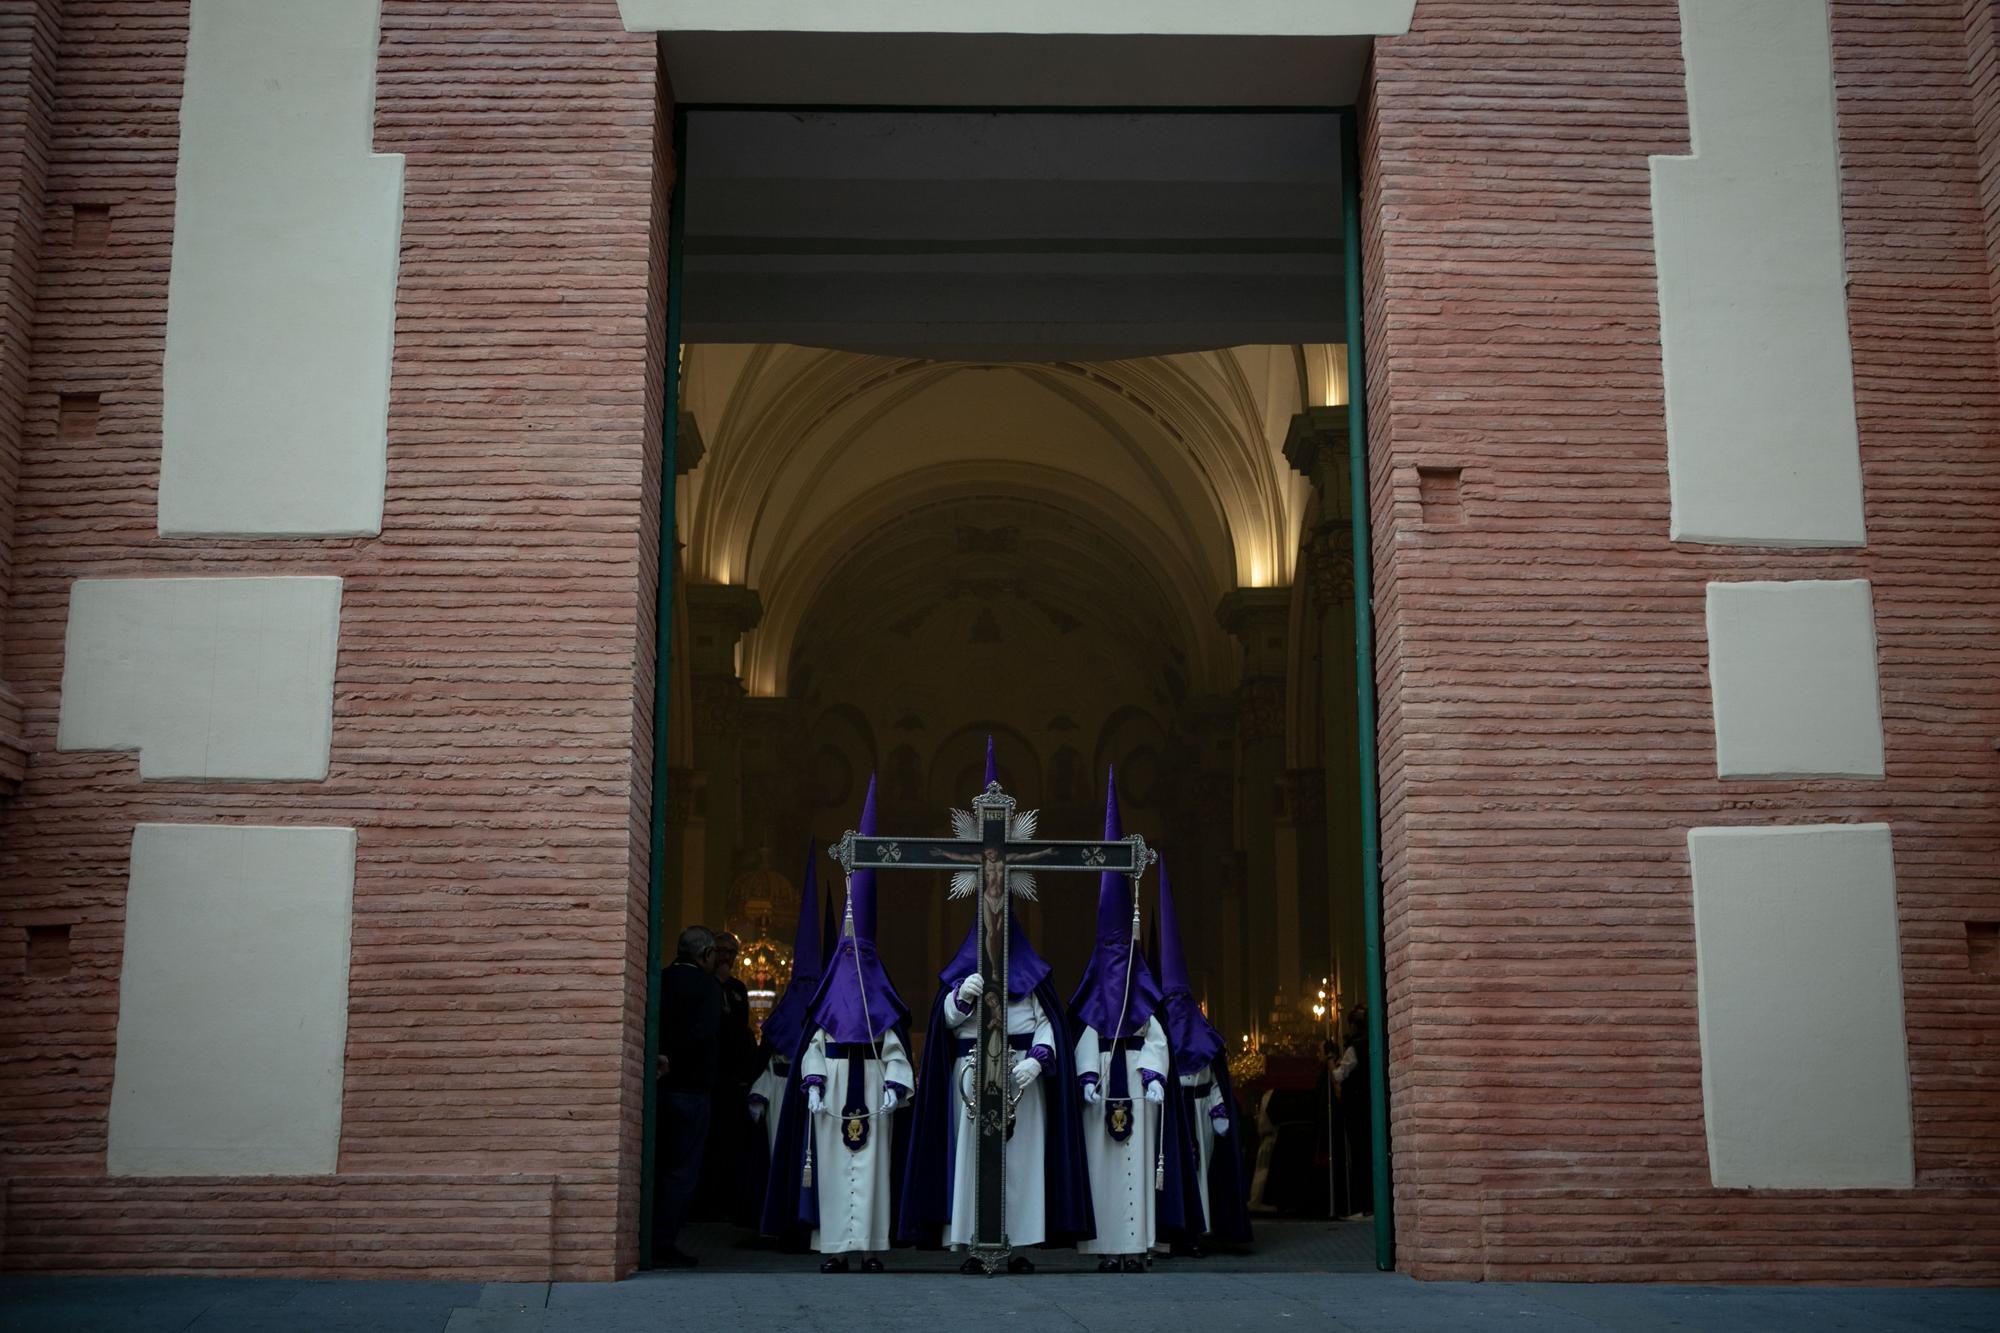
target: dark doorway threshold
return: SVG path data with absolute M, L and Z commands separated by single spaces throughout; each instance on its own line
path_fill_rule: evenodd
M 1281 1218 L 1257 1218 L 1254 1246 L 1222 1248 L 1201 1259 L 1159 1257 L 1154 1264 L 1154 1273 L 1358 1273 L 1375 1271 L 1373 1221 L 1347 1222 Z M 819 1255 L 782 1252 L 769 1243 L 749 1236 L 742 1228 L 720 1223 L 691 1223 L 682 1230 L 680 1247 L 701 1261 L 699 1273 L 782 1273 L 815 1272 Z M 889 1273 L 956 1274 L 960 1256 L 942 1250 L 893 1250 L 887 1258 Z M 1097 1257 L 1080 1254 L 1072 1248 L 1034 1249 L 1027 1251 L 1041 1274 L 1087 1274 L 1096 1277 Z M 640 1275 L 641 1279 L 671 1279 L 679 1274 L 657 1270 Z

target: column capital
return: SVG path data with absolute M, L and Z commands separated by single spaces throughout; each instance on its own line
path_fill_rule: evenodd
M 705 455 L 705 443 L 698 421 L 692 412 L 683 409 L 678 413 L 675 437 L 675 470 L 678 475 L 688 475 L 697 468 Z
M 758 626 L 763 612 L 760 595 L 753 589 L 742 585 L 716 584 L 688 584 L 685 589 L 690 639 L 688 662 L 694 675 L 736 675 L 735 648 L 742 634 Z
M 1345 512 L 1345 481 L 1349 444 L 1349 407 L 1341 406 L 1307 408 L 1293 415 L 1283 449 L 1284 456 L 1294 469 L 1306 477 L 1321 492 L 1323 504 L 1338 495 L 1341 512 Z
M 1283 678 L 1286 673 L 1286 657 L 1292 590 L 1289 586 L 1264 588 L 1238 588 L 1224 595 L 1217 607 L 1216 615 L 1223 628 L 1239 640 L 1244 650 L 1244 679 L 1263 677 Z

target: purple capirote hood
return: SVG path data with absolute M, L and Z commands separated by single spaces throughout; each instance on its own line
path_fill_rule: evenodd
M 1160 902 L 1158 919 L 1163 1007 L 1163 1024 L 1176 1064 L 1182 1073 L 1196 1073 L 1206 1068 L 1223 1050 L 1222 1036 L 1212 1027 L 1193 995 L 1183 953 L 1175 908 L 1164 858 L 1160 862 Z
M 1105 1038 L 1135 1036 L 1160 1007 L 1163 995 L 1133 936 L 1132 924 L 1136 897 L 1132 876 L 1107 871 L 1101 875 L 1094 950 L 1069 1008 L 1072 1021 L 1088 1025 Z M 1124 837 L 1114 774 L 1108 771 L 1104 837 L 1107 842 Z
M 876 954 L 874 932 L 876 923 L 874 870 L 862 869 L 849 876 L 845 910 L 837 939 L 808 1010 L 810 1025 L 826 1033 L 831 1042 L 857 1043 L 878 1041 L 887 1031 L 908 1021 L 908 1009 L 896 992 Z M 876 783 L 872 774 L 857 832 L 868 837 L 876 832 Z

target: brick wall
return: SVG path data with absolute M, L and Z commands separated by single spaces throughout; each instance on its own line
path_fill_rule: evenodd
M 26 753 L 22 743 L 20 702 L 7 683 L 4 630 L 13 568 L 14 507 L 30 373 L 30 347 L 46 210 L 46 176 L 58 17 L 56 0 L 34 0 L 0 7 L 0 800 L 12 792 L 24 774 Z
M 399 1266 L 455 1277 L 613 1276 L 635 1257 L 638 1065 L 631 1026 L 635 950 L 631 832 L 645 756 L 635 750 L 634 684 L 649 671 L 636 618 L 652 557 L 641 536 L 658 436 L 658 352 L 654 162 L 658 96 L 654 41 L 622 32 L 614 6 L 539 0 L 384 0 L 375 144 L 408 156 L 384 526 L 380 539 L 241 544 L 157 537 L 160 374 L 186 3 L 68 0 L 47 173 L 52 224 L 79 198 L 110 203 L 111 232 L 97 253 L 76 254 L 62 225 L 46 229 L 18 513 L 18 566 L 5 661 L 23 700 L 35 765 L 0 834 L 0 1174 L 9 1177 L 7 1262 L 14 1266 L 330 1271 Z M 341 1154 L 331 1179 L 202 1183 L 102 1180 L 128 853 L 134 822 L 335 822 L 359 828 Z M 336 573 L 346 579 L 331 774 L 325 784 L 139 784 L 131 755 L 53 752 L 68 588 L 78 576 Z M 18 966 L 22 925 L 73 921 L 70 976 L 26 979 Z M 94 432 L 58 439 L 59 394 L 102 394 Z
M 1870 544 L 1865 552 L 1756 552 L 1671 545 L 1647 155 L 1688 151 L 1675 0 L 1573 4 L 1421 0 L 1412 33 L 1377 45 L 1363 162 L 1381 694 L 1392 1078 L 1400 1257 L 1422 1277 L 1993 1279 L 2000 1270 L 2000 988 L 1968 972 L 1964 922 L 2000 916 L 2000 689 L 2000 454 L 1978 140 L 1967 90 L 1964 10 L 1957 0 L 1887 6 L 1842 0 L 1833 9 L 1852 327 Z M 1683 830 L 1698 824 L 1887 820 L 1894 826 L 1919 1185 L 1912 1193 L 1794 1194 L 1710 1189 L 1702 1117 L 1690 885 Z M 1717 781 L 1706 671 L 1703 585 L 1715 577 L 1868 577 L 1875 586 L 1889 777 L 1879 783 Z M 1464 524 L 1426 530 L 1416 501 L 1418 465 L 1463 466 Z

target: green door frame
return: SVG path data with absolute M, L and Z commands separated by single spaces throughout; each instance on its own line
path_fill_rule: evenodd
M 1388 1141 L 1386 1007 L 1382 926 L 1370 524 L 1368 498 L 1361 250 L 1358 117 L 1357 108 L 807 106 L 782 104 L 704 104 L 675 108 L 672 138 L 675 174 L 670 204 L 662 453 L 651 808 L 648 873 L 648 972 L 645 1016 L 640 1204 L 640 1264 L 651 1265 L 657 1097 L 653 1073 L 659 1049 L 665 886 L 667 751 L 674 555 L 675 469 L 679 407 L 678 359 L 686 205 L 686 118 L 700 111 L 751 111 L 928 114 L 1334 114 L 1340 124 L 1342 162 L 1344 292 L 1349 384 L 1349 465 L 1356 617 L 1356 687 L 1365 963 L 1369 1015 L 1370 1107 L 1376 1267 L 1386 1271 L 1394 1268 L 1393 1195 Z
M 678 426 L 680 403 L 679 351 L 681 334 L 683 243 L 685 227 L 686 112 L 675 107 L 671 138 L 674 176 L 669 205 L 665 334 L 658 541 L 649 849 L 647 971 L 642 1074 L 642 1133 L 640 1179 L 640 1267 L 652 1264 L 658 1099 L 655 1070 L 659 1053 L 665 895 L 668 746 L 674 585 Z
M 1377 1269 L 1394 1269 L 1394 1205 L 1389 1153 L 1385 967 L 1383 950 L 1377 737 L 1372 600 L 1372 547 L 1367 460 L 1367 429 L 1358 109 L 1340 109 L 1343 211 L 1344 311 L 1347 328 L 1350 521 L 1355 594 L 1355 664 L 1365 971 L 1369 1030 L 1371 1165 Z

